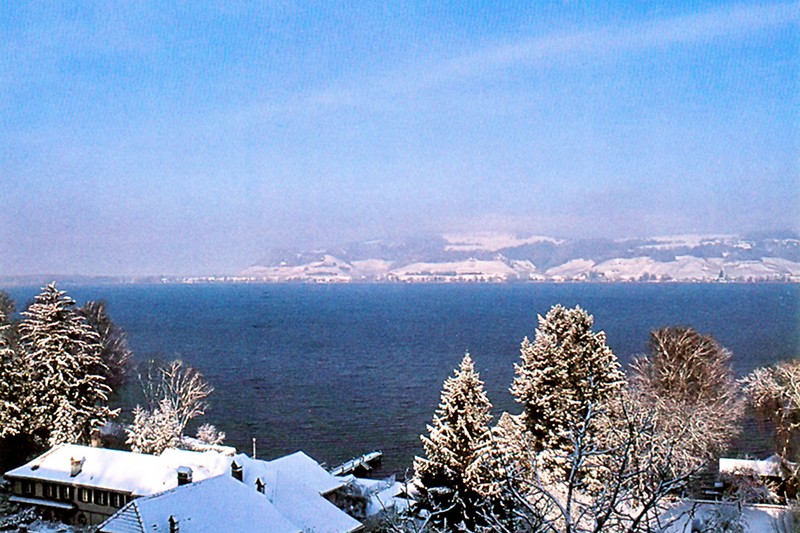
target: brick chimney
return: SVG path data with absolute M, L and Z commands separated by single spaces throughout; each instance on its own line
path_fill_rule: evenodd
M 179 533 L 180 530 L 179 521 L 176 519 L 171 515 L 169 517 L 169 532 L 172 533 Z
M 85 456 L 79 459 L 73 458 L 70 459 L 70 476 L 73 477 L 77 476 L 82 470 L 82 467 L 85 461 Z
M 193 473 L 191 468 L 186 466 L 182 466 L 177 468 L 177 482 L 178 486 L 185 485 L 192 483 L 192 475 Z

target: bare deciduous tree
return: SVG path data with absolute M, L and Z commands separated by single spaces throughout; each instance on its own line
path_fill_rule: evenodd
M 713 338 L 686 327 L 668 327 L 651 332 L 651 353 L 632 362 L 629 381 L 632 401 L 641 405 L 641 409 L 652 412 L 655 425 L 660 432 L 680 436 L 680 445 L 673 446 L 673 460 L 690 469 L 700 466 L 726 447 L 732 438 L 738 433 L 742 407 L 738 394 L 739 389 L 730 365 L 731 353 L 716 342 Z
M 757 369 L 743 379 L 744 391 L 757 413 L 771 421 L 775 427 L 777 451 L 783 460 L 783 466 L 788 481 L 787 492 L 796 495 L 800 489 L 800 360 L 785 361 L 769 367 Z
M 790 460 L 800 460 L 800 411 L 800 360 L 796 359 L 782 362 L 770 367 L 756 369 L 741 381 L 745 384 L 744 390 L 757 412 L 769 419 L 775 424 L 780 455 Z
M 199 371 L 185 364 L 182 360 L 178 359 L 166 364 L 162 365 L 153 360 L 149 361 L 144 370 L 138 374 L 145 400 L 150 410 L 154 411 L 165 401 L 169 403 L 176 419 L 179 435 L 182 435 L 188 422 L 192 419 L 204 414 L 208 405 L 205 399 L 215 390 L 205 379 Z
M 656 426 L 652 412 L 641 411 L 637 405 L 625 400 L 619 407 L 615 419 L 619 423 L 607 427 L 600 402 L 591 402 L 582 421 L 570 425 L 568 432 L 570 445 L 560 451 L 528 448 L 523 457 L 517 452 L 508 459 L 521 466 L 508 468 L 513 473 L 505 485 L 507 492 L 506 503 L 511 507 L 502 515 L 488 515 L 486 519 L 492 530 L 510 532 L 526 531 L 554 533 L 598 532 L 607 531 L 643 532 L 659 530 L 680 517 L 664 514 L 675 503 L 674 493 L 687 484 L 696 470 L 676 468 L 672 461 L 675 449 L 680 443 L 680 437 L 662 434 Z M 554 469 L 549 454 L 562 453 L 561 461 L 567 467 Z

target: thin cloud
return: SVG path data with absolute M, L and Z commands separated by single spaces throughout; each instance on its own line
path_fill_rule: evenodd
M 559 61 L 614 58 L 621 55 L 674 46 L 689 46 L 708 42 L 722 38 L 738 38 L 764 30 L 780 28 L 797 23 L 800 18 L 800 3 L 783 3 L 759 6 L 743 5 L 728 6 L 701 13 L 663 19 L 645 21 L 620 28 L 610 27 L 579 32 L 545 35 L 491 45 L 431 66 L 405 70 L 369 80 L 357 80 L 358 88 L 351 85 L 330 86 L 278 107 L 273 107 L 272 111 L 298 112 L 327 112 L 359 106 L 386 106 L 386 99 L 392 100 L 442 86 L 489 76 L 503 70 L 540 66 Z

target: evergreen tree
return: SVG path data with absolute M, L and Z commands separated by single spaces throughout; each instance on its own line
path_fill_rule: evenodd
M 441 521 L 454 527 L 462 522 L 468 525 L 474 524 L 480 509 L 486 502 L 487 493 L 485 489 L 487 471 L 476 464 L 489 441 L 490 402 L 484 390 L 484 386 L 469 354 L 465 354 L 459 368 L 444 383 L 439 406 L 428 429 L 429 436 L 421 436 L 426 457 L 416 457 L 414 464 L 415 472 L 425 490 L 428 503 L 434 511 L 442 512 Z
M 63 442 L 87 442 L 92 429 L 102 425 L 115 414 L 107 406 L 110 390 L 102 373 L 104 365 L 100 357 L 101 346 L 99 336 L 75 310 L 75 302 L 52 283 L 44 288 L 27 310 L 22 313 L 24 318 L 19 326 L 21 357 L 27 379 L 21 402 L 26 414 L 25 423 L 27 431 L 51 445 Z
M 4 291 L 0 291 L 0 326 L 9 324 L 11 320 L 11 317 L 15 310 L 16 306 L 14 300 Z
M 90 301 L 77 311 L 84 317 L 91 328 L 99 335 L 101 348 L 100 358 L 104 364 L 96 372 L 104 376 L 108 386 L 115 390 L 127 381 L 128 367 L 132 354 L 128 345 L 126 332 L 111 320 L 106 310 L 106 303 L 102 301 Z
M 521 346 L 521 364 L 515 365 L 516 375 L 510 391 L 524 407 L 523 422 L 536 452 L 545 449 L 565 450 L 571 446 L 570 435 L 587 417 L 590 407 L 596 411 L 605 411 L 604 415 L 609 416 L 612 405 L 624 388 L 624 376 L 616 357 L 605 342 L 605 333 L 592 331 L 593 317 L 579 307 L 570 310 L 556 304 L 544 318 L 540 316 L 534 342 L 524 339 Z
M 23 366 L 19 360 L 19 355 L 15 345 L 13 326 L 8 319 L 8 313 L 13 312 L 13 302 L 4 293 L 0 292 L 0 439 L 18 434 L 21 429 L 22 412 L 20 401 L 21 392 L 24 381 Z

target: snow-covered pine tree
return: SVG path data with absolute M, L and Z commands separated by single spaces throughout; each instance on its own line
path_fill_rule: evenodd
M 128 369 L 132 353 L 128 345 L 127 338 L 125 331 L 113 322 L 108 315 L 105 301 L 89 301 L 82 308 L 78 309 L 78 313 L 85 318 L 88 323 L 99 336 L 101 346 L 100 357 L 104 364 L 97 372 L 105 377 L 107 384 L 114 390 L 126 381 Z
M 555 304 L 544 318 L 540 316 L 533 343 L 526 336 L 521 345 L 521 362 L 515 366 L 516 376 L 510 389 L 517 401 L 524 406 L 523 421 L 535 450 L 567 450 L 571 448 L 570 433 L 582 424 L 590 407 L 595 411 L 602 410 L 620 395 L 625 385 L 625 379 L 617 358 L 606 344 L 604 332 L 592 332 L 593 317 L 579 307 L 568 309 Z
M 421 436 L 426 457 L 415 457 L 414 470 L 426 492 L 429 504 L 435 509 L 450 509 L 441 518 L 453 526 L 463 521 L 468 524 L 475 521 L 479 509 L 486 501 L 487 494 L 482 490 L 487 481 L 483 475 L 485 470 L 473 467 L 482 450 L 487 446 L 489 439 L 489 425 L 491 404 L 484 390 L 484 386 L 468 352 L 455 373 L 444 382 L 439 406 L 428 429 L 429 436 Z
M 110 389 L 103 376 L 97 370 L 104 366 L 99 354 L 101 349 L 99 336 L 74 309 L 75 302 L 52 283 L 43 289 L 23 314 L 24 318 L 19 326 L 21 357 L 27 377 L 22 403 L 26 413 L 26 430 L 51 445 L 67 441 L 88 442 L 91 430 L 102 425 L 117 413 L 107 406 Z
M 532 466 L 529 447 L 526 442 L 526 436 L 521 417 L 504 412 L 498 420 L 496 425 L 490 429 L 489 437 L 478 451 L 478 458 L 469 468 L 470 478 L 477 482 L 479 492 L 484 495 L 495 499 L 500 498 L 510 490 L 525 491 L 526 478 L 532 473 Z
M 23 367 L 14 344 L 13 326 L 9 321 L 9 313 L 13 312 L 13 302 L 4 293 L 0 292 L 0 439 L 15 435 L 21 430 L 22 410 L 20 406 L 21 387 L 24 379 Z

